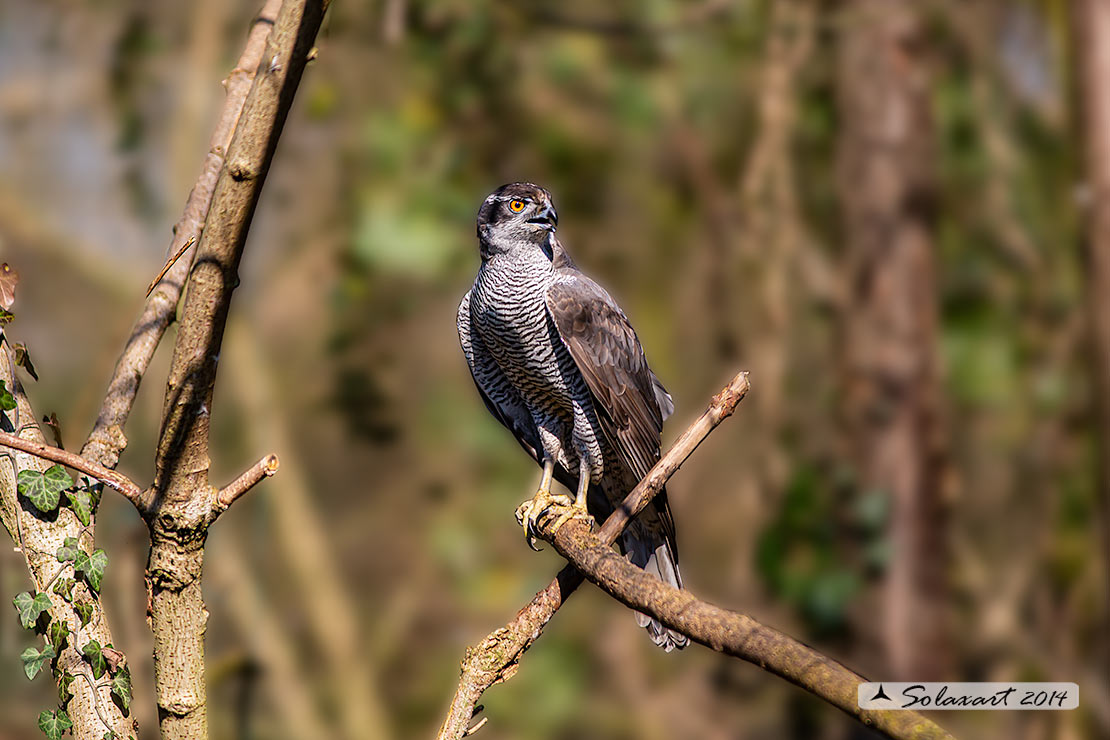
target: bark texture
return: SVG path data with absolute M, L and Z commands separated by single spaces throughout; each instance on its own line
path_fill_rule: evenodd
M 162 736 L 168 740 L 207 737 L 207 702 L 204 683 L 204 636 L 207 619 L 201 592 L 203 550 L 209 526 L 223 509 L 218 491 L 209 484 L 209 423 L 217 363 L 233 290 L 238 284 L 237 270 L 254 210 L 287 114 L 326 8 L 321 1 L 286 0 L 278 13 L 213 194 L 212 204 L 198 245 L 170 368 L 149 508 L 144 512 L 152 535 L 147 577 L 154 644 L 156 695 Z
M 942 488 L 945 460 L 939 395 L 938 328 L 933 230 L 935 187 L 932 177 L 934 150 L 929 67 L 918 4 L 904 1 L 856 0 L 846 4 L 839 49 L 838 92 L 841 123 L 838 164 L 846 250 L 847 288 L 843 350 L 846 419 L 862 489 L 886 493 L 891 499 L 891 552 L 884 585 L 881 637 L 891 680 L 930 680 L 946 676 L 948 666 L 946 548 Z

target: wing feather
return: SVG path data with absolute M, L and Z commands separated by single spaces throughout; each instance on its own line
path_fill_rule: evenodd
M 660 458 L 660 438 L 663 420 L 673 411 L 673 401 L 649 367 L 636 333 L 620 307 L 601 286 L 577 270 L 565 256 L 561 264 L 557 261 L 559 278 L 546 292 L 546 303 L 554 324 L 593 396 L 603 432 L 638 481 L 645 476 Z M 654 500 L 669 545 L 674 553 L 674 525 L 666 499 L 664 494 Z

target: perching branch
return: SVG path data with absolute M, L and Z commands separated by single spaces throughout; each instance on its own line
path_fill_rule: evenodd
M 700 600 L 688 591 L 674 588 L 631 564 L 591 532 L 586 524 L 577 520 L 565 524 L 553 535 L 541 524 L 539 534 L 584 574 L 586 578 L 629 607 L 653 616 L 667 626 L 712 649 L 750 662 L 793 683 L 888 737 L 903 740 L 953 740 L 953 736 L 919 713 L 903 710 L 863 710 L 858 707 L 857 686 L 866 679 L 814 649 L 743 614 L 729 611 Z
M 38 441 L 25 439 L 10 433 L 0 432 L 0 446 L 18 450 L 42 459 L 58 463 L 83 473 L 101 482 L 117 491 L 137 505 L 142 495 L 141 488 L 125 476 L 86 459 L 77 454 Z
M 467 649 L 457 690 L 438 736 L 439 740 L 457 739 L 465 736 L 476 706 L 484 691 L 494 684 L 508 679 L 515 673 L 519 659 L 539 636 L 554 614 L 583 580 L 583 575 L 569 564 L 507 624 L 489 635 L 478 645 Z M 598 536 L 604 542 L 612 544 L 635 514 L 662 489 L 666 482 L 713 429 L 732 413 L 749 388 L 748 373 L 741 372 L 719 393 L 713 398 L 708 409 L 691 425 L 605 522 Z

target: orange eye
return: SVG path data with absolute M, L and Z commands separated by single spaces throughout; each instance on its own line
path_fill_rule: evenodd
M 518 213 L 524 210 L 525 205 L 524 201 L 518 199 L 514 199 L 509 203 L 509 207 L 512 212 Z

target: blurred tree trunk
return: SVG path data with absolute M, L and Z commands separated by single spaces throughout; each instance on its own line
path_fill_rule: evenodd
M 1087 214 L 1086 253 L 1087 308 L 1090 337 L 1090 358 L 1095 400 L 1097 448 L 1095 458 L 1098 469 L 1097 495 L 1102 519 L 1104 568 L 1110 568 L 1110 88 L 1110 5 L 1108 0 L 1079 0 L 1071 5 L 1076 39 L 1075 52 L 1077 88 L 1085 149 L 1086 180 L 1089 193 L 1089 209 Z
M 845 240 L 846 296 L 842 363 L 846 422 L 862 491 L 883 491 L 892 501 L 888 531 L 891 549 L 883 586 L 881 618 L 865 628 L 880 638 L 891 680 L 927 680 L 945 676 L 949 660 L 947 629 L 946 541 L 942 489 L 945 454 L 940 415 L 938 340 L 933 215 L 936 194 L 933 180 L 934 130 L 930 110 L 930 78 L 921 21 L 913 2 L 886 0 L 856 0 L 845 4 L 838 54 L 838 104 L 841 118 L 838 181 Z

